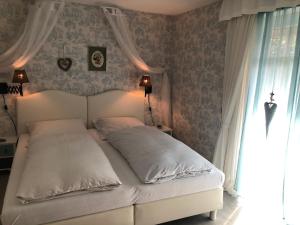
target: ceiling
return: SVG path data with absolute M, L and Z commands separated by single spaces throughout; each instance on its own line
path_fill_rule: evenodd
M 169 15 L 175 15 L 180 14 L 206 5 L 214 2 L 218 0 L 69 0 L 69 1 L 86 4 L 101 4 L 115 5 L 127 9 L 152 13 L 164 14 Z

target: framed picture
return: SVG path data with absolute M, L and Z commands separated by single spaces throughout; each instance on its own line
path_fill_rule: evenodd
M 88 47 L 88 70 L 91 71 L 106 71 L 106 47 L 90 47 L 92 46 Z

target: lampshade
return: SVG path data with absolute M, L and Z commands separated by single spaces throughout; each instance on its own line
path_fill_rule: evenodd
M 149 75 L 143 75 L 140 81 L 139 87 L 140 86 L 146 87 L 147 86 L 151 86 L 151 80 Z
M 29 82 L 26 71 L 24 70 L 15 70 L 13 78 L 12 83 L 18 83 L 22 84 L 25 83 L 29 83 Z
M 146 97 L 148 93 L 148 97 L 152 92 L 152 87 L 151 80 L 149 75 L 143 75 L 140 81 L 139 87 L 140 86 L 145 88 L 145 97 Z

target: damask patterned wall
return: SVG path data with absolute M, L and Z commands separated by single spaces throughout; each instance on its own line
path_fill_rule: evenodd
M 93 95 L 111 89 L 119 89 L 130 90 L 138 88 L 138 79 L 142 75 L 128 60 L 123 54 L 114 38 L 112 31 L 100 7 L 75 4 L 67 4 L 55 28 L 46 43 L 35 57 L 25 68 L 28 74 L 31 83 L 24 86 L 28 94 L 49 89 L 57 89 L 80 95 Z M 170 32 L 168 25 L 169 18 L 167 16 L 148 14 L 139 12 L 125 11 L 128 16 L 133 36 L 137 44 L 139 52 L 148 64 L 150 65 L 163 67 L 168 64 L 166 54 L 169 42 Z M 13 1 L 0 0 L 0 51 L 3 52 L 14 40 L 17 34 L 24 22 L 26 10 L 22 0 L 11 0 Z M 94 72 L 88 71 L 87 60 L 87 46 L 103 46 L 107 47 L 107 68 L 106 72 Z M 155 117 L 155 121 L 159 121 L 160 110 L 158 101 L 160 90 L 160 81 L 161 75 L 153 76 L 153 81 L 154 94 L 152 99 Z M 65 44 L 65 56 L 73 58 L 73 64 L 71 68 L 68 72 L 64 72 L 59 69 L 56 64 L 57 57 L 62 55 L 62 49 Z M 0 135 L 14 135 L 11 123 L 1 107 L 0 114 Z M 15 114 L 14 106 L 15 96 L 7 96 L 10 110 L 13 115 Z M 11 80 L 11 74 L 4 76 L 0 76 L 0 80 L 8 82 Z M 150 120 L 146 110 L 146 121 Z
M 191 11 L 177 17 L 174 22 L 175 26 L 175 30 L 174 49 L 173 53 L 174 57 L 173 77 L 173 95 L 172 99 L 173 107 L 173 120 L 174 132 L 177 137 L 200 153 L 208 159 L 212 159 L 213 153 L 219 130 L 221 117 L 222 94 L 226 33 L 226 24 L 223 22 L 218 22 L 218 18 L 221 2 L 218 2 L 211 5 Z
M 172 80 L 173 122 L 175 136 L 202 154 L 207 158 L 211 160 L 219 129 L 221 113 L 222 89 L 226 24 L 218 22 L 218 15 L 221 3 L 220 2 L 188 12 L 178 16 L 167 16 L 130 11 L 125 11 L 129 19 L 130 26 L 139 51 L 146 62 L 153 66 L 166 67 Z M 141 74 L 127 59 L 123 54 L 114 38 L 113 34 L 102 12 L 99 7 L 68 3 L 54 30 L 46 43 L 37 55 L 26 67 L 31 83 L 26 85 L 26 92 L 32 93 L 48 89 L 56 89 L 82 95 L 93 95 L 111 89 L 122 89 L 129 90 L 138 88 L 138 79 Z M 23 0 L 0 0 L 0 53 L 11 45 L 24 22 L 26 11 Z M 107 46 L 107 72 L 90 72 L 87 68 L 87 46 Z M 160 75 L 152 76 L 154 91 L 153 101 L 155 118 L 158 122 L 160 113 L 159 107 Z M 57 56 L 62 56 L 62 49 L 65 44 L 65 56 L 73 58 L 72 68 L 67 72 L 60 71 L 56 65 Z M 0 107 L 0 135 L 14 135 L 11 123 Z M 15 96 L 7 96 L 10 110 L 13 115 L 15 114 L 14 104 Z M 11 74 L 0 75 L 0 81 L 10 82 Z M 146 110 L 146 118 L 149 122 L 149 116 Z
M 0 0 L 0 52 L 2 53 L 6 48 L 14 43 L 16 34 L 18 34 L 17 30 L 19 26 L 24 24 L 25 13 L 26 13 L 23 2 L 19 0 L 14 0 L 8 1 L 4 0 Z M 0 100 L 0 136 L 10 135 L 14 135 L 13 127 L 10 121 L 5 113 L 3 109 L 2 98 Z M 7 96 L 7 101 L 10 111 L 13 115 L 15 114 L 14 105 L 14 96 Z M 11 81 L 11 74 L 0 74 L 0 82 L 6 82 Z

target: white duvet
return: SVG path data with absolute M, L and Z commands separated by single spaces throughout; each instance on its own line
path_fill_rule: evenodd
M 39 138 L 31 138 L 29 145 L 29 149 L 24 170 L 22 176 L 17 193 L 17 197 L 24 203 L 28 203 L 77 194 L 82 192 L 101 191 L 110 190 L 117 187 L 121 184 L 110 163 L 102 150 L 94 140 L 89 136 L 87 132 L 72 132 L 72 133 L 44 135 L 39 136 Z
M 212 164 L 196 152 L 183 143 L 164 133 L 155 128 L 146 126 L 138 126 L 140 127 L 127 128 L 111 133 L 107 136 L 107 140 L 122 154 L 142 182 L 147 183 L 159 183 L 179 178 L 195 176 L 210 172 L 214 168 Z

